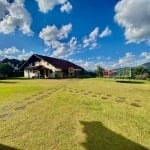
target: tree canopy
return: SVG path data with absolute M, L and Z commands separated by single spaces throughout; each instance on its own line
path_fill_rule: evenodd
M 14 70 L 12 66 L 8 64 L 6 64 L 0 63 L 0 74 L 1 74 L 6 77 L 7 77 L 9 73 L 10 75 L 13 71 Z
M 94 71 L 96 74 L 96 76 L 101 77 L 103 77 L 103 70 L 104 70 L 101 66 L 97 66 L 96 70 Z
M 148 69 L 146 67 L 142 66 L 139 66 L 132 69 L 132 77 L 138 79 L 144 79 L 148 78 L 148 77 L 150 73 Z

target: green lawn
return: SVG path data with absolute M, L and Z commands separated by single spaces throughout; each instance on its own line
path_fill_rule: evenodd
M 0 80 L 0 150 L 14 150 L 18 149 L 25 150 L 146 150 L 150 149 L 150 82 L 146 81 L 144 83 L 140 82 L 115 82 L 115 80 L 95 78 L 97 79 L 83 79 L 49 80 Z

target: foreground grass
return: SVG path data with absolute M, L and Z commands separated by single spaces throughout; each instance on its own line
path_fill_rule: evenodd
M 114 80 L 104 79 L 87 79 L 79 80 L 76 79 L 72 80 L 6 80 L 0 81 L 0 149 L 9 149 L 34 150 L 101 150 L 99 149 L 108 150 L 139 150 L 150 149 L 150 82 L 146 82 L 141 84 L 137 82 L 130 83 L 124 82 L 115 82 Z

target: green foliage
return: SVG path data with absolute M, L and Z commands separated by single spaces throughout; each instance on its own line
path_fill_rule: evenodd
M 143 66 L 138 66 L 140 67 L 136 67 L 132 69 L 132 77 L 136 79 L 147 79 L 148 78 L 150 74 L 149 70 L 145 67 Z
M 0 74 L 4 75 L 5 77 L 9 76 L 7 75 L 13 72 L 13 67 L 11 65 L 7 64 L 5 64 L 1 63 L 0 66 Z
M 95 72 L 97 77 L 103 77 L 103 70 L 104 70 L 101 66 L 97 66 L 96 70 L 93 72 Z

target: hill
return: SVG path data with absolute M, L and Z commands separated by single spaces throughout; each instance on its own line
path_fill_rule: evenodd
M 140 66 L 142 66 L 146 67 L 149 71 L 150 69 L 150 62 L 146 63 L 145 63 Z

